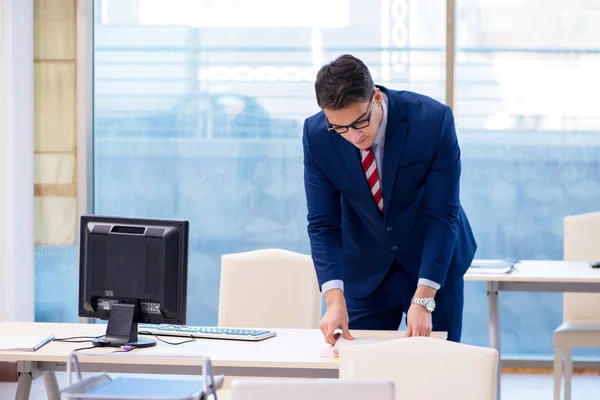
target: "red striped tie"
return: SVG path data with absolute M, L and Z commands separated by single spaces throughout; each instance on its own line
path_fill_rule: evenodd
M 365 172 L 368 184 L 374 199 L 379 209 L 382 213 L 384 212 L 383 201 L 380 185 L 378 170 L 376 161 L 372 150 L 369 148 L 362 151 L 362 165 Z

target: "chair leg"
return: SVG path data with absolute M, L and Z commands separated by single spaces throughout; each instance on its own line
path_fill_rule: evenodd
M 553 368 L 554 376 L 554 400 L 560 400 L 561 394 L 561 389 L 563 358 L 563 349 L 559 347 L 554 347 L 554 364 Z
M 564 400 L 571 400 L 571 391 L 572 371 L 573 367 L 572 362 L 572 348 L 568 347 L 564 349 L 565 354 L 564 373 L 565 384 L 564 387 Z

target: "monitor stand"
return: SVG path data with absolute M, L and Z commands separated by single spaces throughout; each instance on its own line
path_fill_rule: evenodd
M 139 304 L 112 304 L 105 336 L 93 340 L 94 346 L 105 346 L 114 347 L 131 346 L 137 348 L 156 346 L 157 341 L 152 338 L 138 337 Z

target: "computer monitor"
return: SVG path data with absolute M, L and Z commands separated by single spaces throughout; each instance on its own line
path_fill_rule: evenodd
M 147 347 L 156 345 L 156 339 L 138 336 L 138 323 L 185 325 L 186 319 L 189 222 L 185 221 L 113 217 L 85 215 L 81 217 L 80 236 L 79 317 L 108 320 L 105 336 L 94 340 L 94 345 L 118 347 L 126 345 L 137 347 Z

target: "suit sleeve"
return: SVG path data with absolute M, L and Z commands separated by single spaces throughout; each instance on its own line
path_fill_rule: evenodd
M 341 214 L 340 193 L 334 187 L 314 160 L 309 139 L 307 122 L 305 122 L 303 136 L 304 168 L 304 180 L 307 205 L 308 234 L 310 242 L 312 258 L 315 268 L 320 289 L 328 281 L 343 281 L 343 261 L 341 239 Z
M 457 238 L 458 226 L 458 219 L 460 204 L 459 198 L 461 167 L 460 150 L 455 129 L 454 119 L 450 108 L 446 107 L 443 111 L 438 125 L 436 150 L 432 164 L 426 179 L 424 200 L 425 205 L 426 233 L 419 278 L 435 282 L 443 286 L 452 257 Z

